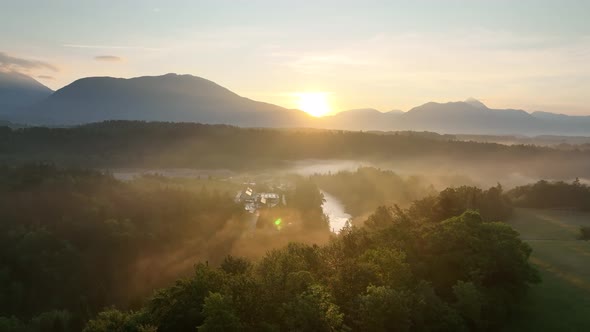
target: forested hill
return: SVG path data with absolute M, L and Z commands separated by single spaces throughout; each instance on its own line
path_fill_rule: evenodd
M 219 185 L 228 183 L 211 179 L 194 182 L 184 179 L 182 184 L 176 184 L 163 177 L 154 176 L 123 182 L 99 171 L 75 169 L 58 169 L 51 165 L 33 164 L 20 167 L 0 167 L 0 332 L 79 332 L 86 321 L 105 307 L 136 308 L 156 288 L 166 286 L 178 278 L 190 275 L 194 264 L 201 260 L 217 266 L 228 254 L 238 252 L 242 256 L 257 256 L 275 247 L 280 247 L 290 242 L 327 241 L 331 231 L 321 211 L 321 194 L 314 184 L 305 180 L 295 181 L 292 190 L 283 191 L 290 205 L 277 207 L 264 213 L 282 215 L 290 224 L 278 233 L 273 222 L 270 227 L 259 219 L 254 230 L 248 226 L 251 218 L 243 208 L 233 200 L 234 191 L 218 191 Z M 137 330 L 106 327 L 105 332 Z
M 577 179 L 572 183 L 568 183 L 561 181 L 554 182 L 542 180 L 536 183 L 517 187 L 509 191 L 508 195 L 513 201 L 516 206 L 532 208 L 548 208 L 573 210 L 590 211 L 590 186 L 582 183 Z
M 407 211 L 396 207 L 379 207 L 365 221 L 363 228 L 347 227 L 337 235 L 332 235 L 322 211 L 322 195 L 312 179 L 298 178 L 284 192 L 287 203 L 263 211 L 254 228 L 249 228 L 247 211 L 233 201 L 233 193 L 214 190 L 215 179 L 177 185 L 170 179 L 154 176 L 122 182 L 107 174 L 91 170 L 60 169 L 50 165 L 36 164 L 19 167 L 0 167 L 0 332 L 156 332 L 222 331 L 497 331 L 511 322 L 525 304 L 528 287 L 539 281 L 537 272 L 528 261 L 531 250 L 507 224 L 495 221 L 508 218 L 510 210 L 499 186 L 484 191 L 473 187 L 450 188 L 434 196 L 415 202 Z M 286 226 L 280 227 L 268 217 L 280 215 Z
M 42 127 L 14 129 L 0 126 L 0 163 L 16 163 L 34 160 L 50 161 L 58 164 L 93 167 L 187 167 L 235 169 L 284 165 L 285 161 L 312 159 L 348 159 L 378 161 L 383 160 L 393 160 L 398 164 L 408 161 L 423 166 L 437 165 L 445 160 L 460 168 L 476 164 L 501 170 L 506 173 L 528 171 L 539 177 L 555 178 L 564 174 L 585 177 L 590 176 L 590 152 L 562 151 L 544 147 L 518 145 L 512 146 L 490 143 L 466 142 L 431 138 L 426 135 L 380 135 L 371 133 L 304 129 L 249 129 L 223 125 L 210 125 L 186 123 L 145 122 L 131 121 L 111 121 L 69 128 L 46 128 Z

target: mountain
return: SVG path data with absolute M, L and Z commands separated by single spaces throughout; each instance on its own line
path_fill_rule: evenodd
M 6 72 L 0 71 L 0 115 L 6 115 L 17 111 L 21 108 L 30 106 L 49 96 L 53 91 L 29 76 L 15 72 Z
M 327 116 L 322 118 L 316 119 L 315 126 L 318 127 L 333 129 L 352 130 L 361 130 L 369 128 L 373 130 L 388 130 L 388 126 L 386 122 L 383 122 L 383 118 L 388 118 L 387 114 L 371 108 L 364 109 L 358 109 L 343 111 L 331 116 Z M 381 126 L 382 122 L 385 126 Z
M 537 111 L 530 114 L 535 118 L 550 124 L 553 131 L 548 133 L 544 132 L 543 134 L 564 134 L 569 136 L 576 135 L 590 135 L 590 116 L 576 116 Z
M 369 108 L 363 109 L 356 109 L 339 112 L 333 115 L 324 117 L 316 120 L 314 125 L 329 129 L 354 130 L 370 130 L 387 131 L 392 129 L 392 125 L 404 112 L 400 110 L 393 110 L 386 112 L 381 112 L 375 109 Z
M 472 106 L 483 109 L 487 109 L 487 107 L 485 104 L 478 100 L 474 98 L 471 97 L 466 100 L 463 102 Z
M 132 120 L 216 123 L 256 127 L 281 127 L 304 126 L 311 117 L 302 111 L 286 109 L 275 105 L 251 100 L 240 96 L 213 82 L 199 77 L 188 75 L 167 74 L 162 76 L 149 76 L 127 79 L 107 77 L 93 77 L 80 79 L 57 91 L 46 99 L 30 108 L 15 120 L 31 124 L 52 125 L 71 125 L 108 120 Z
M 476 99 L 470 98 L 464 101 L 443 103 L 430 102 L 413 108 L 406 112 L 395 111 L 384 113 L 369 109 L 347 111 L 339 113 L 326 119 L 323 124 L 326 128 L 359 130 L 402 131 L 406 130 L 435 132 L 446 134 L 473 134 L 506 135 L 590 135 L 590 116 L 572 116 L 543 112 L 537 112 L 529 113 L 523 110 L 513 109 L 492 109 Z
M 529 113 L 523 110 L 513 109 L 491 109 L 481 102 L 474 99 L 469 99 L 463 102 L 437 103 L 428 103 L 414 108 L 404 114 L 399 120 L 397 125 L 409 130 L 420 130 L 435 131 L 441 133 L 470 134 L 517 135 L 590 135 L 590 116 L 572 116 L 543 112 L 537 112 Z
M 0 92 L 15 91 L 13 87 L 20 87 L 21 94 L 6 94 L 14 97 L 0 99 L 4 102 L 10 102 L 12 106 L 3 109 L 12 111 L 11 116 L 3 115 L 0 119 L 18 123 L 38 125 L 73 125 L 110 120 L 132 120 L 211 123 L 227 124 L 248 127 L 307 127 L 348 130 L 383 131 L 427 131 L 445 134 L 518 135 L 569 135 L 590 136 L 590 116 L 572 116 L 543 112 L 530 113 L 515 109 L 492 109 L 472 97 L 464 101 L 443 103 L 430 102 L 413 108 L 406 112 L 397 111 L 381 112 L 372 108 L 350 110 L 321 118 L 315 118 L 303 112 L 245 98 L 211 81 L 196 76 L 171 74 L 126 79 L 107 77 L 93 77 L 80 79 L 48 96 L 50 90 L 29 77 L 19 74 L 5 74 L 0 79 Z
M 386 112 L 386 114 L 395 115 L 399 115 L 404 113 L 403 111 L 399 110 L 393 110 Z
M 523 110 L 505 109 L 490 109 L 481 102 L 474 100 L 468 100 L 461 102 L 437 103 L 432 102 L 413 108 L 400 117 L 399 125 L 406 129 L 432 131 L 443 133 L 488 134 L 515 134 L 530 133 L 545 126 Z

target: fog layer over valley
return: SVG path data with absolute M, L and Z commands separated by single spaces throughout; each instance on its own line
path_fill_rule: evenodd
M 292 1 L 170 0 L 0 1 L 0 332 L 453 332 L 590 331 L 590 1 L 571 0 L 513 1 Z
M 304 169 L 308 160 L 320 160 L 317 172 L 330 169 L 330 165 L 349 169 L 364 165 L 371 165 L 405 174 L 438 174 L 466 176 L 476 183 L 481 179 L 487 184 L 516 180 L 521 177 L 533 179 L 566 179 L 590 177 L 590 150 L 568 150 L 528 145 L 509 145 L 448 140 L 419 133 L 384 135 L 374 133 L 297 129 L 286 130 L 272 129 L 249 129 L 220 125 L 208 125 L 184 123 L 154 123 L 115 121 L 70 128 L 32 128 L 12 129 L 4 127 L 0 129 L 0 161 L 15 162 L 50 160 L 60 165 L 99 168 L 175 169 L 180 168 L 249 171 L 296 168 L 301 174 L 311 174 L 314 168 Z M 342 164 L 342 160 L 351 161 Z
M 68 128 L 1 128 L 0 136 L 0 217 L 2 273 L 0 323 L 32 329 L 41 324 L 64 326 L 67 331 L 105 332 L 128 325 L 132 331 L 186 331 L 230 324 L 256 331 L 268 326 L 284 330 L 374 330 L 376 325 L 419 331 L 442 325 L 442 330 L 492 330 L 519 322 L 511 316 L 529 299 L 529 288 L 538 289 L 540 268 L 544 276 L 556 270 L 555 261 L 546 262 L 543 250 L 533 265 L 530 246 L 512 229 L 509 221 L 528 233 L 530 215 L 546 215 L 543 209 L 569 209 L 583 216 L 576 220 L 582 239 L 588 232 L 584 221 L 590 201 L 590 190 L 584 183 L 590 176 L 590 154 L 587 150 L 531 145 L 511 145 L 465 141 L 432 133 L 372 133 L 309 129 L 268 129 L 182 123 L 112 121 Z M 567 267 L 568 279 L 555 288 L 584 287 L 585 283 L 568 284 L 586 273 L 577 265 Z M 214 303 L 221 303 L 234 319 L 218 318 Z M 578 241 L 570 225 L 566 241 Z M 467 299 L 481 301 L 474 307 L 461 304 Z M 293 320 L 291 312 L 306 318 Z M 582 256 L 587 248 L 575 246 Z M 68 284 L 68 291 L 55 285 Z M 312 307 L 306 314 L 297 310 Z

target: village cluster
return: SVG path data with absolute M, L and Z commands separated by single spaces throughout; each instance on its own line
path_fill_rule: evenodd
M 257 185 L 254 183 L 247 183 L 245 189 L 238 192 L 235 198 L 235 201 L 242 204 L 247 211 L 251 213 L 256 213 L 259 209 L 266 208 L 271 208 L 281 204 L 286 206 L 286 200 L 285 196 L 282 192 L 281 188 L 278 187 L 269 191 L 264 191 L 258 192 L 254 189 Z

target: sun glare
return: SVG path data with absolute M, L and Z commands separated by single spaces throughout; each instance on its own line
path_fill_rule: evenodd
M 327 94 L 322 92 L 311 92 L 307 93 L 300 93 L 296 95 L 299 97 L 298 108 L 311 115 L 316 117 L 320 117 L 326 115 L 331 112 L 331 110 L 328 101 Z

